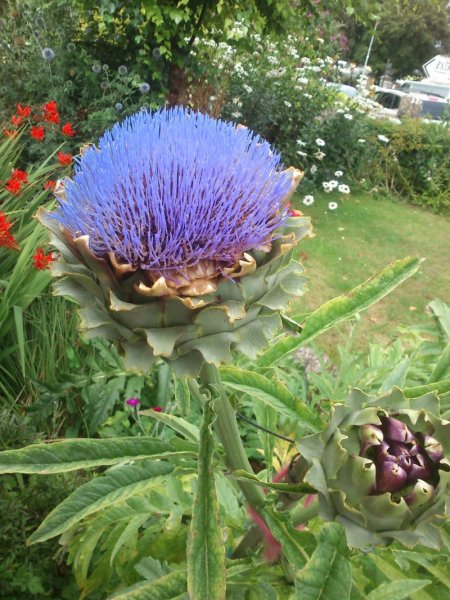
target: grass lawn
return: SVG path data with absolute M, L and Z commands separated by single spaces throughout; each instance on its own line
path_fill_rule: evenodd
M 414 254 L 426 259 L 417 274 L 408 280 L 388 296 L 363 314 L 364 319 L 359 329 L 359 340 L 382 342 L 390 339 L 397 326 L 418 323 L 426 319 L 424 308 L 434 297 L 450 303 L 450 219 L 388 198 L 372 196 L 368 194 L 356 194 L 343 198 L 340 194 L 338 210 L 328 211 L 329 195 L 316 196 L 316 203 L 310 207 L 303 206 L 298 194 L 292 205 L 311 217 L 316 236 L 299 244 L 299 256 L 306 267 L 309 280 L 309 290 L 295 308 L 294 312 L 312 311 L 325 301 L 343 293 L 375 274 L 393 260 Z M 331 332 L 324 340 L 326 348 L 336 341 L 337 333 Z M 370 331 L 370 340 L 366 336 Z

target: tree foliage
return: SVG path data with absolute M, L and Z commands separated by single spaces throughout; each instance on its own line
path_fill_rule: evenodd
M 422 65 L 436 54 L 444 54 L 450 50 L 450 15 L 447 0 L 432 0 L 426 3 L 421 0 L 398 0 L 394 2 L 385 2 L 381 8 L 378 18 L 378 24 L 369 64 L 377 74 L 383 73 L 387 63 L 391 62 L 394 76 L 401 76 L 412 75 L 416 70 L 422 74 Z M 363 63 L 374 28 L 367 28 L 353 19 L 348 25 L 351 58 L 357 62 Z

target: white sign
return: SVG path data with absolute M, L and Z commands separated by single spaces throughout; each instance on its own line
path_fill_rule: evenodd
M 427 77 L 436 81 L 439 81 L 443 83 L 450 83 L 450 56 L 437 55 L 433 58 L 423 65 L 423 69 Z

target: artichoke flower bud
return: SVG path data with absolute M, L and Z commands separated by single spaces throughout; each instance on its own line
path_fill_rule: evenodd
M 410 493 L 405 496 L 405 501 L 410 507 L 421 506 L 426 503 L 432 498 L 434 491 L 434 487 L 428 483 L 419 479 Z
M 369 447 L 376 445 L 380 445 L 383 441 L 383 433 L 380 428 L 372 424 L 362 425 L 359 431 L 359 435 L 361 442 L 361 447 L 360 454 L 363 455 Z
M 426 453 L 433 463 L 438 462 L 444 457 L 444 451 L 442 445 L 436 439 L 426 433 L 423 437 L 423 446 Z
M 393 392 L 379 397 L 369 396 L 358 390 L 352 390 L 345 404 L 335 405 L 329 426 L 325 431 L 302 439 L 298 444 L 299 450 L 310 465 L 304 479 L 318 490 L 321 518 L 340 521 L 345 527 L 349 544 L 356 547 L 384 544 L 397 540 L 408 546 L 419 543 L 437 548 L 441 543 L 438 525 L 446 517 L 447 503 L 450 485 L 450 423 L 439 418 L 439 400 L 435 393 L 412 399 L 405 398 L 399 389 L 394 388 Z
M 87 337 L 103 337 L 117 342 L 123 351 L 126 368 L 147 371 L 156 357 L 168 360 L 177 375 L 196 376 L 204 362 L 220 365 L 231 361 L 235 349 L 254 359 L 284 323 L 280 313 L 287 308 L 290 301 L 302 294 L 305 281 L 302 266 L 292 258 L 293 248 L 300 239 L 312 233 L 309 218 L 289 218 L 289 200 L 303 174 L 294 168 L 284 169 L 280 157 L 267 142 L 247 129 L 178 107 L 154 112 L 142 111 L 118 124 L 100 138 L 98 145 L 85 148 L 77 159 L 73 178 L 64 180 L 55 193 L 59 205 L 53 213 L 40 211 L 38 218 L 52 233 L 52 242 L 59 251 L 59 259 L 52 264 L 52 273 L 60 278 L 55 285 L 55 293 L 71 298 L 81 305 L 81 327 Z

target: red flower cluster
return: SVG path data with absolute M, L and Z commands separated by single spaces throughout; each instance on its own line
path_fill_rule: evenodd
M 19 104 L 17 104 L 17 115 L 18 115 L 23 118 L 26 118 L 30 116 L 31 112 L 31 108 L 28 106 L 23 107 Z
M 38 123 L 53 123 L 57 125 L 60 123 L 60 116 L 58 110 L 57 104 L 54 99 L 43 105 L 36 115 L 31 117 L 31 113 L 32 109 L 28 106 L 17 105 L 17 113 L 11 117 L 11 122 L 14 127 L 20 126 L 26 118 L 32 118 L 36 122 L 31 127 L 29 132 L 31 137 L 37 141 L 43 141 L 46 135 L 46 128 Z M 73 127 L 72 123 L 68 122 L 62 126 L 60 131 L 64 136 L 73 137 L 77 134 Z M 17 134 L 17 130 L 4 129 L 3 133 L 7 137 L 15 137 Z
M 48 122 L 52 122 L 59 125 L 60 119 L 59 114 L 55 100 L 53 100 L 48 103 L 43 105 L 42 109 L 43 111 L 43 116 L 44 120 Z
M 38 247 L 34 255 L 33 254 L 34 268 L 37 270 L 45 270 L 54 259 L 53 253 L 45 254 L 45 253 L 42 247 Z
M 11 176 L 6 182 L 5 187 L 9 192 L 13 194 L 17 194 L 22 188 L 24 184 L 28 183 L 28 176 L 26 172 L 22 170 L 18 169 L 12 169 Z
M 76 133 L 72 126 L 73 125 L 69 122 L 62 126 L 61 130 L 62 134 L 68 136 L 72 137 L 75 136 Z
M 48 180 L 44 185 L 44 189 L 53 191 L 55 189 L 56 185 L 56 181 L 52 180 Z
M 38 141 L 42 141 L 44 139 L 45 135 L 45 128 L 41 126 L 32 126 L 31 129 L 30 134 L 34 139 Z
M 59 163 L 63 166 L 67 166 L 71 164 L 73 159 L 73 156 L 69 153 L 64 153 L 60 151 L 59 150 L 57 154 Z
M 0 247 L 5 247 L 11 249 L 19 249 L 19 246 L 16 241 L 13 235 L 9 231 L 12 225 L 5 213 L 0 212 Z

